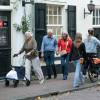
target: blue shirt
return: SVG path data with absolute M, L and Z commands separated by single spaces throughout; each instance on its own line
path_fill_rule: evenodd
M 97 53 L 97 49 L 96 48 L 98 44 L 100 47 L 100 40 L 99 40 L 95 37 L 92 36 L 91 39 L 92 40 L 88 42 L 88 41 L 87 37 L 84 41 L 85 46 L 86 50 L 86 53 Z
M 44 36 L 43 39 L 41 48 L 41 52 L 48 51 L 58 51 L 58 44 L 56 39 L 55 36 L 52 36 L 52 38 L 49 38 L 48 35 Z

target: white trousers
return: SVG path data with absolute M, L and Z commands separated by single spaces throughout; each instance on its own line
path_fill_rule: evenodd
M 35 74 L 39 80 L 45 79 L 44 78 L 43 74 L 40 64 L 39 57 L 37 57 L 31 60 L 26 59 L 25 64 L 25 77 L 30 80 L 31 66 L 32 65 L 33 65 L 33 69 L 35 73 Z

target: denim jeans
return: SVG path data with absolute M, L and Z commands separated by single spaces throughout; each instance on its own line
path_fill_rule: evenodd
M 73 62 L 74 66 L 76 67 L 75 74 L 73 87 L 77 87 L 78 85 L 78 80 L 80 77 L 80 82 L 83 83 L 84 83 L 84 79 L 81 73 L 81 66 L 83 65 L 80 64 L 80 60 L 76 60 L 74 61 Z
M 65 54 L 67 55 L 61 56 L 61 63 L 63 76 L 64 80 L 65 78 L 66 80 L 69 73 L 69 67 L 68 69 L 69 65 L 69 53 Z
M 52 67 L 54 74 L 54 76 L 57 76 L 56 71 L 55 65 L 54 62 L 54 52 L 44 52 L 44 59 L 46 63 L 48 75 L 48 77 L 51 77 L 51 72 L 50 65 Z

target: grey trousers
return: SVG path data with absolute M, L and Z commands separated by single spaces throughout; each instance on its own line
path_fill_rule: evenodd
M 33 69 L 35 73 L 35 74 L 39 80 L 45 79 L 44 78 L 43 74 L 40 64 L 39 57 L 37 57 L 31 60 L 26 59 L 25 64 L 25 74 L 26 78 L 30 80 L 30 75 L 31 69 L 31 65 L 33 65 Z

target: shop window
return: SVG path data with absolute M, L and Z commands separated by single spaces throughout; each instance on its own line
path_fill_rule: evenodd
M 7 6 L 11 5 L 10 4 L 10 0 L 0 0 L 0 5 Z
M 57 39 L 58 41 L 60 37 L 61 39 L 62 27 L 63 29 L 62 20 L 62 7 L 56 6 L 47 6 L 47 29 L 52 29 L 53 30 L 53 34 Z

